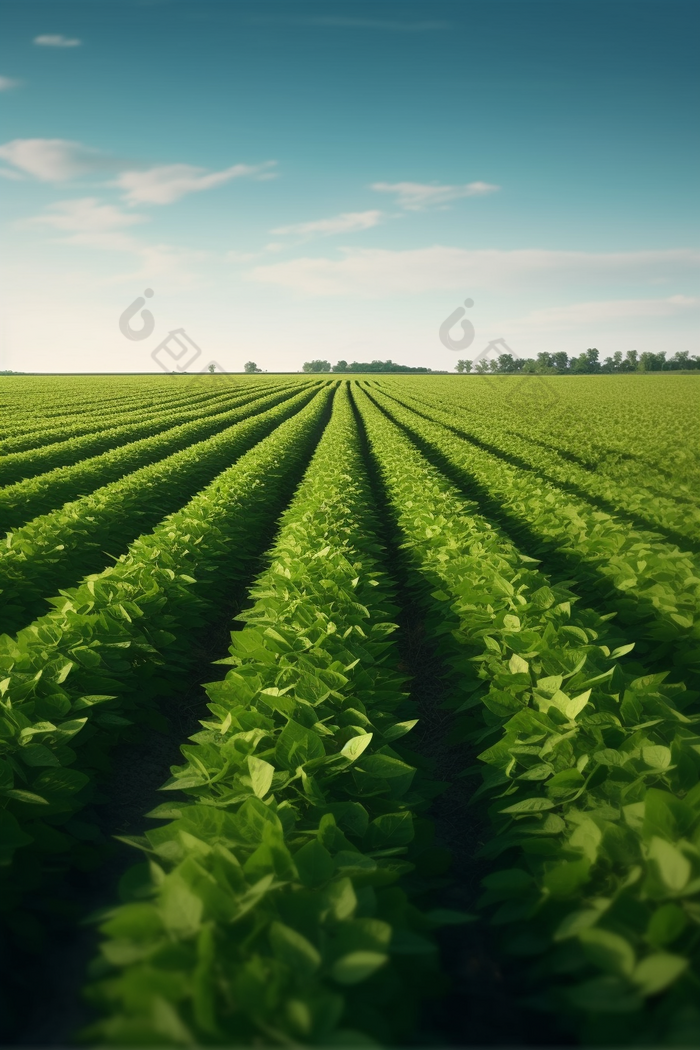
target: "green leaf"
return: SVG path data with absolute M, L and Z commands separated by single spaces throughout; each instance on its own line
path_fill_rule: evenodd
M 522 868 L 511 868 L 492 873 L 482 878 L 482 883 L 487 889 L 517 895 L 521 894 L 533 885 L 533 876 Z
M 165 927 L 179 937 L 188 937 L 195 933 L 200 927 L 203 910 L 203 901 L 192 889 L 185 879 L 176 871 L 167 876 L 160 889 L 160 910 Z
M 650 944 L 655 947 L 661 947 L 671 943 L 683 932 L 687 925 L 687 920 L 684 911 L 676 904 L 669 902 L 656 909 L 649 922 L 646 935 Z
M 25 764 L 32 767 L 45 767 L 47 766 L 56 767 L 60 766 L 60 762 L 54 753 L 47 746 L 40 744 L 31 744 L 21 748 L 20 753 L 20 757 Z
M 524 799 L 499 811 L 502 813 L 513 814 L 518 814 L 535 813 L 545 811 L 554 808 L 554 804 L 551 800 L 540 797 L 535 797 Z
M 11 859 L 14 850 L 33 841 L 32 837 L 22 830 L 18 821 L 13 815 L 5 810 L 0 810 L 0 861 L 7 862 Z
M 549 870 L 544 877 L 543 882 L 545 887 L 554 897 L 565 898 L 574 894 L 589 880 L 590 863 L 586 858 L 579 861 L 563 861 L 554 868 Z
M 696 820 L 696 814 L 692 807 L 669 792 L 654 788 L 650 788 L 646 793 L 644 799 L 644 816 L 643 835 L 647 840 L 656 835 L 674 842 L 685 836 Z
M 684 971 L 688 968 L 690 960 L 681 956 L 663 952 L 659 952 L 645 958 L 636 967 L 632 975 L 632 980 L 639 988 L 643 995 L 655 995 L 662 991 L 678 979 Z
M 48 804 L 47 800 L 41 796 L 25 790 L 12 788 L 5 791 L 4 793 L 7 797 L 30 804 Z
M 638 994 L 630 990 L 629 982 L 615 975 L 608 975 L 586 981 L 566 991 L 566 999 L 575 1007 L 590 1015 L 603 1014 L 625 1014 L 635 1012 L 641 1008 L 642 1002 Z
M 555 942 L 561 941 L 577 935 L 582 931 L 588 929 L 596 924 L 601 916 L 600 910 L 590 908 L 573 911 L 563 919 L 557 928 L 553 938 Z
M 611 659 L 616 659 L 627 654 L 632 651 L 635 647 L 635 643 L 629 643 L 615 648 L 611 654 Z
M 355 736 L 350 738 L 343 747 L 340 753 L 347 759 L 352 762 L 359 758 L 368 746 L 372 739 L 373 733 L 366 733 L 364 734 Z
M 297 767 L 309 761 L 323 757 L 325 753 L 323 743 L 317 734 L 291 719 L 284 728 L 278 739 L 275 749 L 275 757 L 279 764 L 288 770 L 295 771 Z
M 636 961 L 634 949 L 626 939 L 608 930 L 600 928 L 590 928 L 579 931 L 578 938 L 589 961 L 606 972 L 623 976 L 630 976 L 634 968 Z
M 287 965 L 304 979 L 311 977 L 321 964 L 321 956 L 316 948 L 300 933 L 288 926 L 280 922 L 272 922 L 269 936 L 272 949 L 276 958 Z
M 248 756 L 247 762 L 254 793 L 258 798 L 263 799 L 270 789 L 275 769 L 271 764 L 263 760 L 253 756 Z
M 33 787 L 37 788 L 39 792 L 48 794 L 69 795 L 77 792 L 90 783 L 90 778 L 79 770 L 71 768 L 52 768 L 44 771 L 34 780 Z
M 389 755 L 381 754 L 374 754 L 365 757 L 361 764 L 361 769 L 374 777 L 390 779 L 403 776 L 414 771 L 413 767 L 396 758 Z
M 648 849 L 649 859 L 655 863 L 662 881 L 670 890 L 678 892 L 684 888 L 690 877 L 691 871 L 691 865 L 687 858 L 672 844 L 658 837 L 653 837 Z
M 74 710 L 78 710 L 93 706 L 110 700 L 116 699 L 116 695 L 110 695 L 95 694 L 91 695 L 86 695 L 81 697 L 73 703 L 72 708 Z
M 659 769 L 666 769 L 671 763 L 671 752 L 670 748 L 659 745 L 655 745 L 646 747 L 642 749 L 642 756 L 646 765 L 652 768 Z
M 572 848 L 584 854 L 592 864 L 596 861 L 600 844 L 603 838 L 602 833 L 596 824 L 591 819 L 587 819 L 580 823 L 571 836 L 569 842 Z
M 383 736 L 386 741 L 391 741 L 400 738 L 406 734 L 418 723 L 418 719 L 410 720 L 395 724 L 383 732 Z
M 389 958 L 387 954 L 371 951 L 355 951 L 347 954 L 338 959 L 334 964 L 331 971 L 333 978 L 339 983 L 345 985 L 353 985 L 362 982 L 387 963 Z
M 513 653 L 508 664 L 510 670 L 512 674 L 517 674 L 521 673 L 525 674 L 529 673 L 529 666 L 528 662 L 516 653 Z
M 405 845 L 413 840 L 414 834 L 412 813 L 407 811 L 396 813 L 383 814 L 373 820 L 369 825 L 366 836 L 366 844 L 369 849 L 385 848 Z
M 315 887 L 327 881 L 332 877 L 334 869 L 333 861 L 330 853 L 317 839 L 313 839 L 294 854 L 294 860 L 302 882 L 308 887 Z
M 344 877 L 331 882 L 324 892 L 324 898 L 328 903 L 334 918 L 340 922 L 352 918 L 357 907 L 357 898 L 350 878 Z

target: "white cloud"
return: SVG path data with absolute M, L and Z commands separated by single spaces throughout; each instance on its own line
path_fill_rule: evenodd
M 578 281 L 641 280 L 649 282 L 686 276 L 700 267 L 700 253 L 685 249 L 620 253 L 590 253 L 527 249 L 510 251 L 492 250 L 468 250 L 437 245 L 428 248 L 394 251 L 383 249 L 362 249 L 342 248 L 340 259 L 304 257 L 254 268 L 249 276 L 257 282 L 278 285 L 311 296 L 357 295 L 371 299 L 393 294 L 453 289 L 471 293 L 474 289 L 489 289 L 508 292 L 539 285 L 545 278 L 549 283 Z
M 58 241 L 63 244 L 111 252 L 128 253 L 137 260 L 137 269 L 114 275 L 107 283 L 120 284 L 135 280 L 151 281 L 161 279 L 172 287 L 190 287 L 197 282 L 195 267 L 209 256 L 207 252 L 165 244 L 148 244 L 133 235 L 128 228 L 146 221 L 147 217 L 103 202 L 93 197 L 55 202 L 42 214 L 23 221 L 20 225 L 47 228 L 59 233 Z
M 37 45 L 62 48 L 70 48 L 79 46 L 83 43 L 80 39 L 67 37 L 61 34 L 45 34 L 34 37 L 33 43 Z
M 0 76 L 0 91 L 5 91 L 10 90 L 15 87 L 19 86 L 20 81 L 4 76 Z
M 126 213 L 114 205 L 101 203 L 97 198 L 89 197 L 77 199 L 60 201 L 51 205 L 44 214 L 25 220 L 25 225 L 50 227 L 66 235 L 60 239 L 64 242 L 103 249 L 135 251 L 140 251 L 141 247 L 134 238 L 122 232 L 125 228 L 144 221 L 144 217 L 134 213 Z
M 233 249 L 226 252 L 224 256 L 225 260 L 236 264 L 241 264 L 263 258 L 266 254 L 277 253 L 288 247 L 287 244 L 280 242 L 270 242 L 257 251 L 251 252 L 240 251 Z
M 408 182 L 390 183 L 380 182 L 372 184 L 371 188 L 376 191 L 396 194 L 396 203 L 405 210 L 418 211 L 434 206 L 439 207 L 458 199 L 475 196 L 483 196 L 498 191 L 500 186 L 477 181 L 468 184 L 460 185 L 449 185 L 427 184 Z
M 199 283 L 198 267 L 211 256 L 207 251 L 190 249 L 166 244 L 149 244 L 137 243 L 131 249 L 138 256 L 139 264 L 136 270 L 116 275 L 110 283 L 117 284 L 125 284 L 141 281 L 154 283 L 159 282 L 170 288 L 191 288 Z
M 65 181 L 114 164 L 112 160 L 98 150 L 74 141 L 59 139 L 16 139 L 0 146 L 0 157 L 15 167 L 19 172 L 47 182 L 58 182 Z
M 226 261 L 236 264 L 241 264 L 249 262 L 259 258 L 263 254 L 260 252 L 244 252 L 233 250 L 226 251 L 225 257 Z
M 382 216 L 382 212 L 378 210 L 352 213 L 343 213 L 330 218 L 294 224 L 273 229 L 269 232 L 276 234 L 282 234 L 310 235 L 317 234 L 326 235 L 364 230 L 378 225 Z
M 237 164 L 218 172 L 207 172 L 206 169 L 186 164 L 175 164 L 156 167 L 143 171 L 127 171 L 120 174 L 113 184 L 124 191 L 123 199 L 132 204 L 143 203 L 166 204 L 174 202 L 189 193 L 203 191 L 223 184 L 233 179 L 264 174 L 266 169 L 276 162 L 269 161 L 259 165 Z
M 0 158 L 10 164 L 13 168 L 0 170 L 0 176 L 17 179 L 29 176 L 45 182 L 62 182 L 104 170 L 112 171 L 125 163 L 96 149 L 75 141 L 60 139 L 15 139 L 0 146 Z M 218 172 L 209 172 L 205 169 L 186 164 L 165 165 L 143 170 L 122 171 L 113 182 L 106 184 L 123 190 L 123 199 L 132 204 L 150 203 L 159 204 L 172 203 L 189 193 L 203 191 L 244 176 L 263 179 L 275 174 L 267 170 L 277 162 L 269 161 L 259 165 L 238 164 Z
M 125 212 L 114 205 L 101 203 L 97 198 L 88 197 L 55 202 L 50 206 L 46 214 L 34 217 L 28 221 L 34 224 L 48 225 L 60 230 L 84 232 L 101 232 L 129 226 L 144 221 L 144 217 L 132 212 Z
M 700 298 L 681 295 L 675 295 L 665 298 L 608 300 L 583 302 L 532 310 L 525 316 L 514 321 L 514 325 L 524 329 L 533 328 L 539 331 L 546 330 L 565 330 L 579 327 L 588 323 L 596 323 L 678 316 L 696 311 L 700 304 Z

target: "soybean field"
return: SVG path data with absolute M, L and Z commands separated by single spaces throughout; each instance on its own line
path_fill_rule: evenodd
M 4 1045 L 214 1047 L 697 1046 L 700 1042 L 700 375 L 545 376 L 219 375 L 12 377 L 0 379 L 0 1015 Z

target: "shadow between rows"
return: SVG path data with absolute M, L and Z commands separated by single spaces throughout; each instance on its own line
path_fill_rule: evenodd
M 204 625 L 183 640 L 193 655 L 187 679 L 159 703 L 163 730 L 135 730 L 109 751 L 109 768 L 97 782 L 102 802 L 80 812 L 81 819 L 93 821 L 108 847 L 102 865 L 86 872 L 71 866 L 55 885 L 43 886 L 41 895 L 31 900 L 27 909 L 47 925 L 47 938 L 37 951 L 27 951 L 6 942 L 0 977 L 10 993 L 18 1022 L 0 1031 L 0 1045 L 23 1046 L 74 1046 L 76 1033 L 90 1021 L 91 1013 L 80 997 L 89 961 L 98 955 L 98 934 L 88 915 L 119 903 L 118 882 L 127 869 L 141 860 L 141 855 L 124 844 L 113 841 L 115 835 L 140 834 L 149 826 L 144 814 L 165 800 L 158 790 L 169 777 L 171 766 L 181 762 L 180 748 L 199 727 L 199 720 L 206 715 L 207 697 L 201 685 L 225 676 L 227 668 L 212 666 L 214 660 L 227 656 L 231 632 L 244 627 L 232 619 L 247 606 L 248 589 L 267 563 L 267 554 L 278 532 L 280 516 L 293 497 L 331 414 L 331 400 L 309 441 L 309 449 L 302 465 L 291 476 L 275 508 L 271 510 L 266 527 L 258 532 L 242 578 L 230 582 L 225 596 L 211 603 Z
M 394 401 L 405 409 L 412 412 L 434 425 L 440 426 L 449 431 L 460 439 L 517 468 L 544 479 L 566 492 L 579 498 L 595 510 L 600 510 L 619 518 L 622 524 L 629 522 L 635 528 L 655 533 L 661 539 L 678 546 L 682 551 L 700 555 L 700 542 L 691 539 L 685 535 L 667 527 L 660 525 L 632 512 L 620 508 L 602 497 L 593 498 L 589 493 L 572 482 L 564 482 L 545 471 L 532 465 L 517 455 L 508 453 L 494 445 L 451 425 L 435 419 L 411 405 L 407 405 L 398 398 L 382 389 L 382 394 Z
M 467 470 L 456 466 L 438 449 L 395 417 L 367 392 L 368 396 L 379 410 L 408 437 L 411 442 L 438 471 L 459 490 L 464 497 L 477 505 L 478 511 L 486 520 L 493 524 L 519 549 L 542 562 L 540 569 L 546 576 L 575 590 L 581 599 L 601 615 L 616 611 L 620 625 L 633 632 L 637 632 L 658 621 L 658 613 L 652 603 L 641 598 L 626 599 L 597 568 L 572 552 L 562 550 L 556 543 L 535 532 L 526 522 L 512 514 Z M 657 671 L 668 671 L 674 657 L 673 649 L 681 647 L 682 637 L 678 637 L 659 646 L 658 652 L 652 651 L 652 643 L 637 634 L 635 638 L 635 654 Z M 688 680 L 692 672 L 675 667 L 670 680 Z M 697 649 L 697 644 L 690 638 L 688 647 Z
M 396 517 L 390 505 L 351 388 L 351 397 L 362 451 L 376 507 L 385 570 L 393 582 L 400 611 L 396 618 L 400 628 L 395 637 L 403 668 L 410 676 L 410 695 L 417 708 L 418 723 L 411 733 L 409 746 L 447 788 L 433 800 L 427 815 L 435 826 L 435 848 L 449 851 L 453 861 L 441 890 L 431 890 L 428 905 L 470 912 L 479 896 L 481 879 L 490 871 L 488 863 L 477 858 L 476 854 L 491 833 L 485 806 L 470 806 L 473 781 L 459 775 L 475 762 L 475 752 L 464 744 L 450 743 L 455 718 L 444 706 L 454 688 L 448 669 L 435 642 L 425 630 L 426 611 L 416 588 L 418 571 L 400 545 L 403 540 Z M 418 1045 L 475 1047 L 560 1046 L 568 1041 L 558 1032 L 548 1031 L 545 1018 L 532 1019 L 518 1000 L 521 988 L 516 968 L 498 958 L 490 926 L 481 920 L 470 924 L 442 929 L 437 935 L 442 969 L 451 981 L 447 994 L 425 1007 L 422 1027 L 414 1039 Z
M 73 546 L 68 545 L 61 555 L 51 562 L 47 561 L 46 548 L 37 548 L 45 561 L 38 575 L 28 574 L 18 579 L 10 577 L 5 584 L 5 605 L 0 622 L 3 633 L 14 634 L 51 610 L 48 600 L 62 589 L 74 586 L 85 576 L 103 571 L 112 561 L 116 562 L 140 536 L 153 531 L 169 516 L 186 505 L 222 473 L 231 467 L 257 444 L 272 434 L 283 420 L 270 420 L 263 433 L 250 438 L 236 451 L 209 461 L 201 458 L 189 465 L 187 472 L 180 476 L 173 487 L 172 476 L 153 479 L 150 492 L 138 494 L 138 501 L 133 503 L 133 492 L 124 491 L 121 503 L 112 506 L 108 514 L 100 507 L 93 512 L 91 529 L 86 527 Z M 166 460 L 188 449 L 184 447 L 158 460 L 129 472 L 104 486 L 121 484 L 132 474 L 162 466 Z M 193 444 L 190 449 L 220 436 L 239 423 L 224 424 L 209 437 Z M 283 408 L 288 397 L 269 409 Z M 88 499 L 100 493 L 98 488 L 84 497 Z M 0 591 L 3 591 L 3 578 L 0 574 Z M 23 605 L 16 604 L 20 593 Z M 301 411 L 306 405 L 300 405 L 296 411 Z

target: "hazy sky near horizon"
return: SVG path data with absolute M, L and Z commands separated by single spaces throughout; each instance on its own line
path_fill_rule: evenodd
M 194 369 L 213 359 L 228 371 L 253 358 L 262 369 L 297 370 L 308 358 L 386 359 L 447 369 L 501 337 L 519 357 L 563 349 L 572 355 L 595 345 L 604 357 L 618 350 L 699 350 L 697 131 L 699 5 L 675 0 L 508 0 L 405 2 L 238 2 L 234 0 L 5 0 L 0 55 L 0 174 L 4 298 L 0 368 L 51 371 L 151 371 L 151 353 L 172 329 L 183 328 L 203 351 Z M 120 332 L 119 316 L 148 287 L 155 324 L 149 339 L 131 341 Z M 468 348 L 456 353 L 440 343 L 439 325 L 467 299 L 476 337 Z

